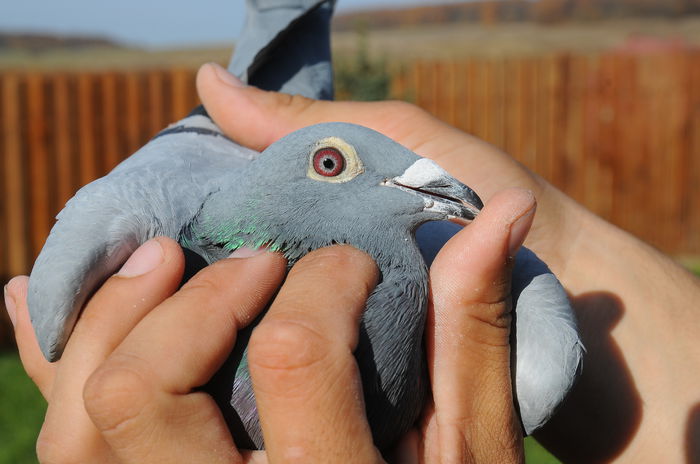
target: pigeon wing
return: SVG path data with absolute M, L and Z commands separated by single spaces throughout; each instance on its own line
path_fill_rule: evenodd
M 121 266 L 128 257 L 140 244 L 157 235 L 167 235 L 176 239 L 209 195 L 227 182 L 234 182 L 241 168 L 257 154 L 226 138 L 200 107 L 188 117 L 162 132 L 108 175 L 82 188 L 61 212 L 34 266 L 30 277 L 28 300 L 30 314 L 43 354 L 51 361 L 58 360 L 83 305 L 95 289 Z M 231 66 L 245 80 L 266 90 L 280 90 L 315 98 L 332 98 L 329 39 L 329 22 L 335 0 L 249 0 L 246 25 Z

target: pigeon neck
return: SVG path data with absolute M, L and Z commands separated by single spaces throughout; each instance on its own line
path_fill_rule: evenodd
M 427 269 L 417 249 L 407 244 L 401 260 L 392 262 L 391 266 L 384 266 L 378 261 L 382 276 L 382 280 L 368 300 L 360 334 L 360 342 L 355 354 L 362 373 L 363 388 L 366 393 L 368 419 L 374 426 L 393 428 L 393 430 L 373 430 L 375 440 L 396 435 L 396 428 L 402 429 L 401 435 L 410 428 L 420 413 L 426 392 L 425 367 L 422 342 L 428 298 Z M 386 444 L 376 443 L 381 448 Z M 381 365 L 381 371 L 376 370 Z M 374 417 L 379 414 L 383 417 Z

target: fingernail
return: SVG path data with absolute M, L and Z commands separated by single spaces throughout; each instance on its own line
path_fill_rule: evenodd
M 139 247 L 129 258 L 117 274 L 122 277 L 136 277 L 148 273 L 160 265 L 164 259 L 164 255 L 162 247 L 157 240 L 151 239 Z
M 16 304 L 13 298 L 8 294 L 7 284 L 4 287 L 4 300 L 6 309 L 9 317 L 14 328 L 16 324 Z
M 229 257 L 230 258 L 238 259 L 249 258 L 260 255 L 267 251 L 267 248 L 259 248 L 255 249 L 246 247 L 242 247 L 235 250 Z
M 217 76 L 221 81 L 228 85 L 235 87 L 245 87 L 245 84 L 239 79 L 217 63 L 211 62 L 210 64 L 212 65 Z
M 533 220 L 536 207 L 532 207 L 515 220 L 511 225 L 509 239 L 509 256 L 514 257 L 524 242 Z

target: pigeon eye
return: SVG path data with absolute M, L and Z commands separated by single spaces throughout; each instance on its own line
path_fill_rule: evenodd
M 332 183 L 344 183 L 353 179 L 364 172 L 363 164 L 354 147 L 339 137 L 330 136 L 319 140 L 313 145 L 308 153 L 307 177 L 313 180 L 318 181 Z
M 343 155 L 335 148 L 327 147 L 329 148 L 323 148 L 319 150 L 314 154 L 313 161 L 314 170 L 319 174 L 326 177 L 334 177 L 340 174 L 344 170 L 345 162 Z

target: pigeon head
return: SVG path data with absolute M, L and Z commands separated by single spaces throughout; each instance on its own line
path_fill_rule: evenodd
M 483 205 L 473 190 L 456 180 L 431 160 L 422 158 L 382 134 L 361 126 L 345 123 L 326 123 L 308 127 L 290 134 L 268 147 L 247 169 L 244 180 L 211 197 L 205 204 L 198 219 L 201 230 L 210 242 L 228 251 L 244 246 L 255 248 L 264 245 L 284 251 L 288 258 L 294 260 L 310 250 L 335 242 L 350 243 L 370 251 L 376 243 L 377 229 L 389 232 L 383 236 L 408 239 L 418 225 L 428 221 L 456 218 L 473 219 Z M 223 211 L 231 212 L 228 218 L 222 219 Z

